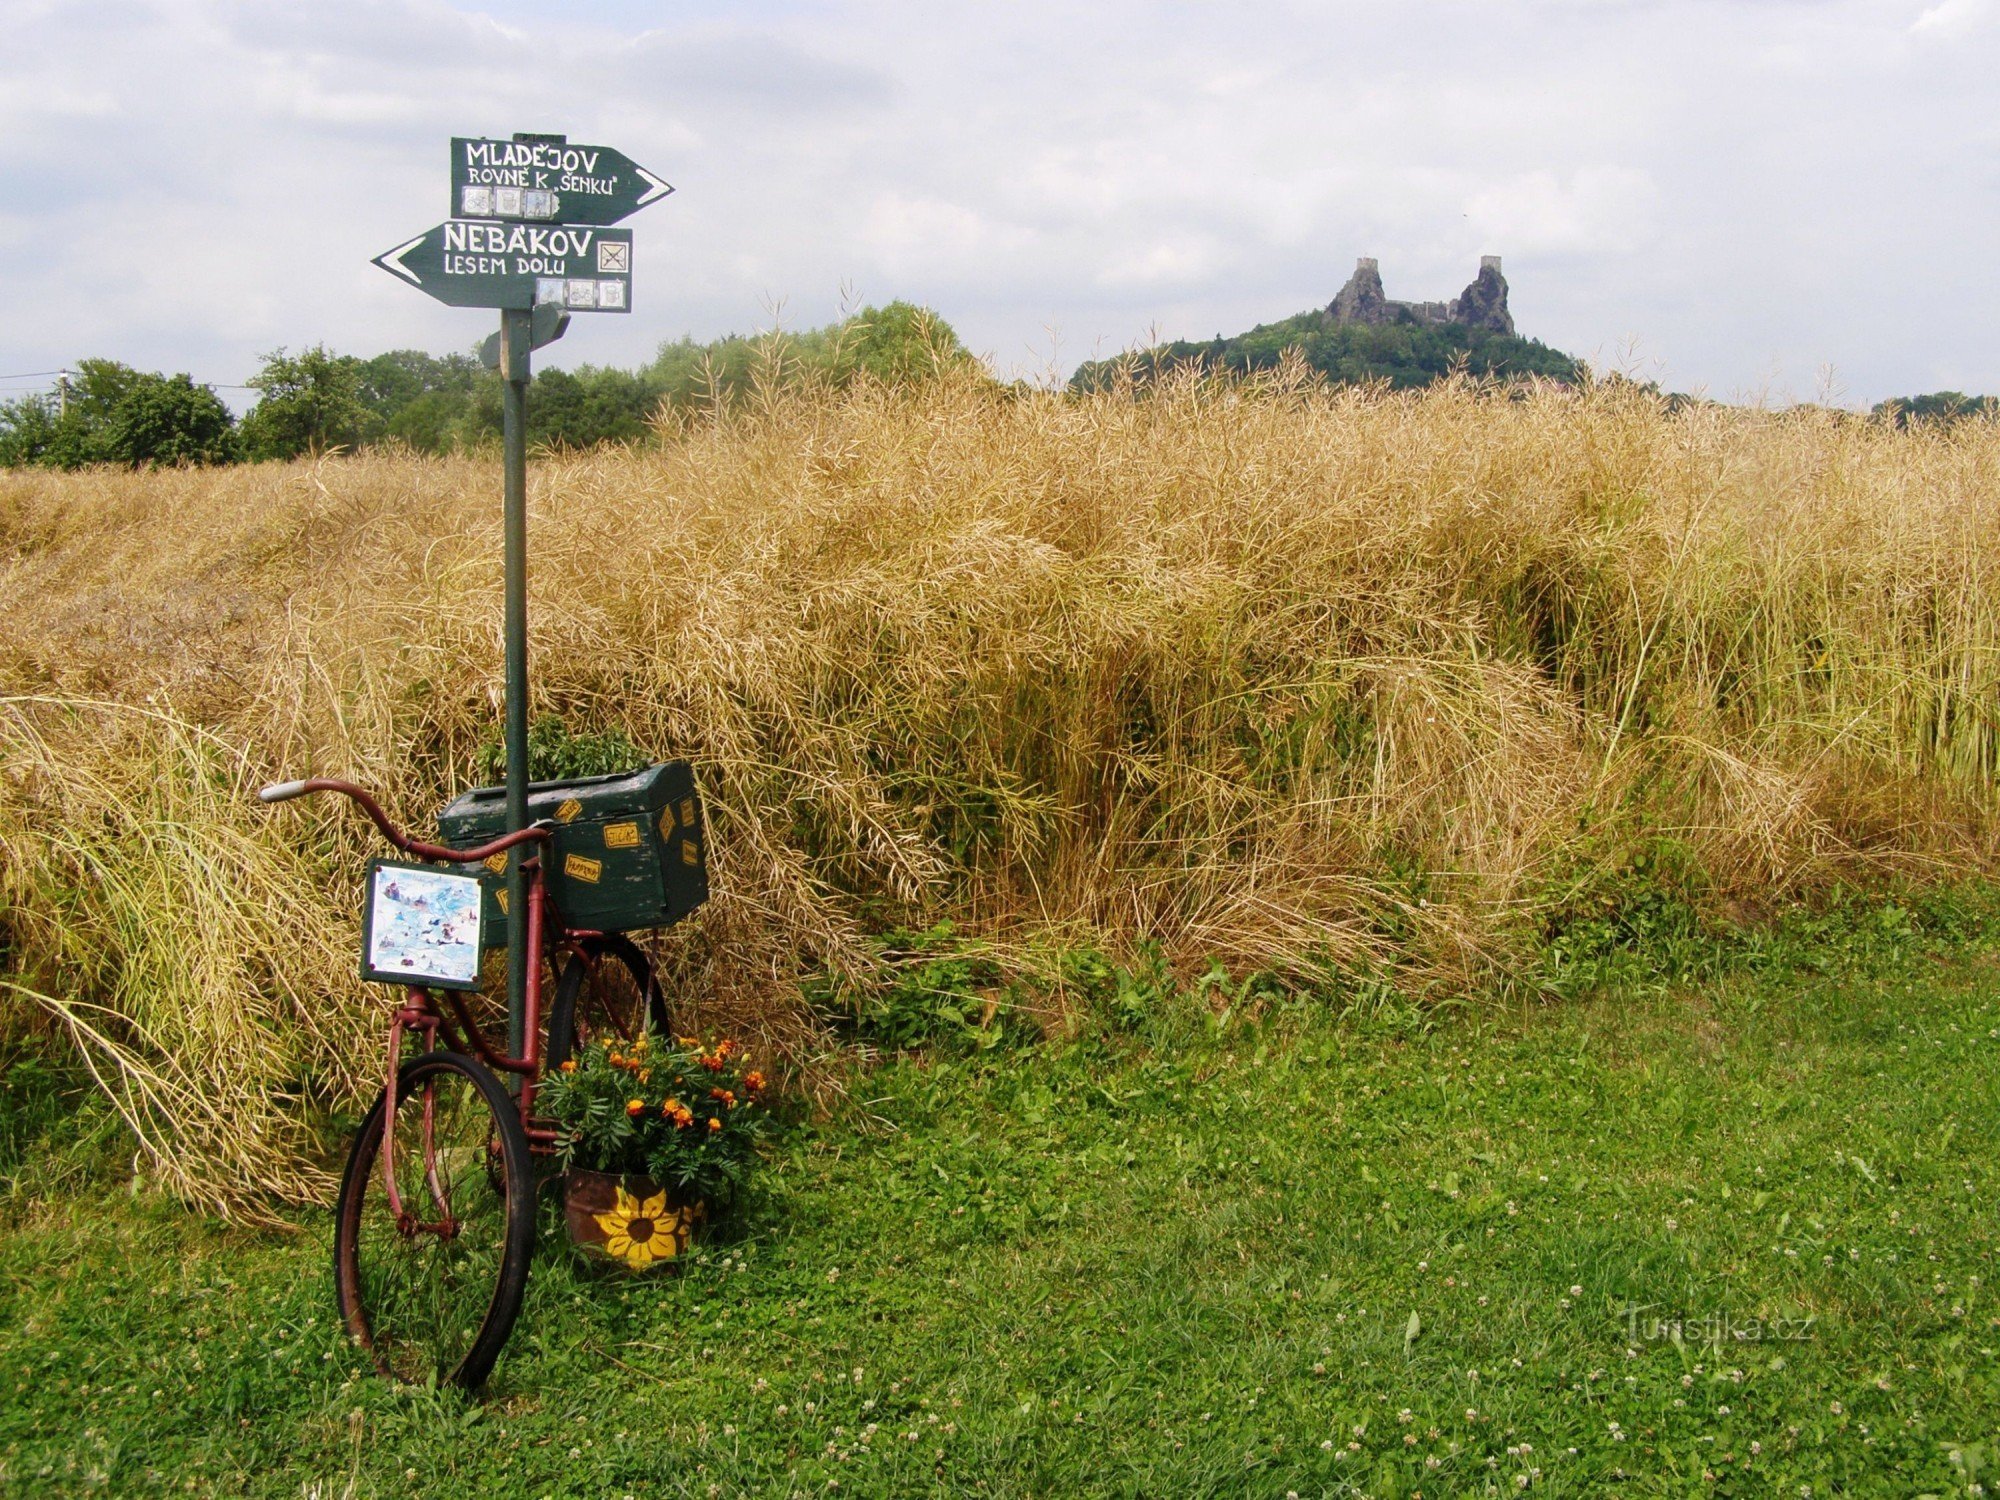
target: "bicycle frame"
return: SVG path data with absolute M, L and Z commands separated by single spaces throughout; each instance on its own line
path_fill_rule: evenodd
M 532 1151 L 546 1156 L 554 1151 L 555 1131 L 532 1120 L 533 1100 L 542 1065 L 542 957 L 548 949 L 549 903 L 541 859 L 533 854 L 522 861 L 527 874 L 527 965 L 523 1054 L 517 1058 L 491 1045 L 459 992 L 442 990 L 450 1015 L 439 1011 L 434 992 L 425 986 L 409 986 L 409 998 L 393 1014 L 388 1041 L 382 1150 L 383 1178 L 390 1209 L 403 1236 L 429 1231 L 449 1239 L 456 1231 L 437 1172 L 432 1101 L 426 1097 L 423 1115 L 423 1156 L 426 1181 L 441 1217 L 436 1223 L 426 1223 L 405 1206 L 394 1172 L 395 1101 L 404 1035 L 413 1028 L 422 1035 L 424 1052 L 434 1049 L 440 1037 L 451 1050 L 468 1053 L 493 1071 L 518 1077 L 517 1108 Z M 473 864 L 524 843 L 549 839 L 549 827 L 539 824 L 467 850 L 456 850 L 410 838 L 390 820 L 370 793 L 351 783 L 327 778 L 268 785 L 258 795 L 267 805 L 323 791 L 341 793 L 357 803 L 393 847 L 417 859 L 458 864 Z M 599 934 L 564 931 L 558 944 Z

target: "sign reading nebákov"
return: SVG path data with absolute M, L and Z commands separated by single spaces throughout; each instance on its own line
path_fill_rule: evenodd
M 375 258 L 374 263 L 449 305 L 523 309 L 551 303 L 573 311 L 628 312 L 631 304 L 632 230 L 587 225 L 452 219 Z

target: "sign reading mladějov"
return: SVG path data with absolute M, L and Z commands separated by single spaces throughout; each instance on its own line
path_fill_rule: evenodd
M 668 183 L 610 147 L 572 144 L 557 136 L 528 136 L 516 139 L 454 138 L 451 142 L 451 199 L 448 211 L 453 217 L 602 226 L 614 224 L 674 191 Z
M 373 263 L 452 306 L 524 309 L 552 303 L 571 311 L 629 312 L 631 304 L 632 230 L 581 225 L 452 219 L 375 258 Z

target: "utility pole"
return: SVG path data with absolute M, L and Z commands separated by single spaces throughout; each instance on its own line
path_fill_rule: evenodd
M 66 417 L 70 386 L 70 372 L 66 370 L 58 371 L 57 389 L 58 393 L 59 420 Z

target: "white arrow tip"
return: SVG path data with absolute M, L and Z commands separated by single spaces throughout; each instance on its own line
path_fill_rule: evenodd
M 674 191 L 673 187 L 646 169 L 642 167 L 636 170 L 649 186 L 637 201 L 640 207 L 646 206 Z
M 402 264 L 402 258 L 424 241 L 427 235 L 420 235 L 375 259 L 375 263 L 421 287 L 421 279 L 407 267 Z

